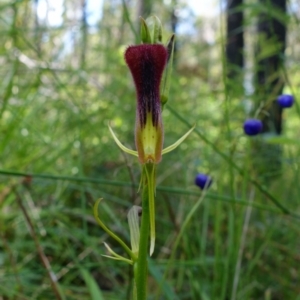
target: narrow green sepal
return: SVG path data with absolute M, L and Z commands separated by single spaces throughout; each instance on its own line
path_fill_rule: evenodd
M 125 152 L 134 156 L 138 157 L 138 152 L 130 149 L 124 146 L 119 140 L 116 136 L 111 127 L 108 125 L 110 132 L 114 140 L 119 147 L 119 148 Z
M 168 42 L 167 41 L 167 45 L 166 48 L 167 46 L 168 58 L 168 63 L 171 60 L 173 60 L 174 51 L 175 41 L 175 34 L 172 34 Z
M 141 17 L 140 16 L 141 22 L 141 39 L 142 43 L 146 44 L 150 44 L 152 43 L 151 36 L 148 26 L 145 20 Z
M 138 256 L 139 249 L 140 233 L 140 216 L 142 212 L 142 208 L 139 206 L 134 205 L 129 211 L 127 216 L 128 220 L 129 227 L 130 231 L 130 235 L 131 247 L 132 252 Z
M 153 22 L 153 42 L 154 44 L 161 43 L 162 41 L 162 25 L 158 17 L 154 16 L 152 16 Z
M 167 44 L 168 57 L 168 61 L 167 66 L 165 70 L 163 80 L 162 79 L 161 99 L 162 109 L 168 100 L 170 87 L 172 70 L 173 68 L 174 52 L 175 38 L 175 34 L 173 34 L 169 40 Z
M 162 150 L 162 154 L 165 154 L 172 151 L 180 145 L 188 136 L 194 129 L 196 125 L 194 125 L 191 129 L 178 140 L 175 143 L 168 147 Z
M 168 99 L 169 98 L 165 95 L 163 93 L 160 97 L 161 102 L 162 106 L 163 109 L 163 106 L 167 103 Z

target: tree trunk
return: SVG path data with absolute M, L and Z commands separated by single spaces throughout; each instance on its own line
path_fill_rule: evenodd
M 38 14 L 38 4 L 39 0 L 34 0 L 34 8 L 35 20 L 34 31 L 35 39 L 34 37 L 35 43 L 35 44 L 38 56 L 39 58 L 41 55 L 41 34 L 39 21 Z
M 244 46 L 243 25 L 243 11 L 241 7 L 243 3 L 243 0 L 227 0 L 227 34 L 226 55 L 228 68 L 227 73 L 229 79 L 233 79 L 242 78 L 241 74 L 240 74 L 244 66 L 244 59 L 243 50 Z
M 87 15 L 87 11 L 86 5 L 87 7 L 87 1 L 85 0 L 81 0 L 81 45 L 80 62 L 80 66 L 83 70 L 85 68 L 86 58 L 87 44 L 88 32 Z
M 266 110 L 262 112 L 264 128 L 263 132 L 280 134 L 282 130 L 282 110 L 275 100 L 282 93 L 284 82 L 280 74 L 281 67 L 283 63 L 283 58 L 286 45 L 286 26 L 268 13 L 276 8 L 282 14 L 286 14 L 286 0 L 259 0 L 265 5 L 267 14 L 264 12 L 259 15 L 258 32 L 259 39 L 257 56 L 256 91 L 258 105 L 267 101 L 266 106 Z M 274 49 L 274 54 L 267 57 L 259 58 L 262 56 L 262 52 L 266 47 Z
M 258 25 L 258 43 L 256 57 L 255 92 L 256 109 L 260 108 L 259 113 L 259 117 L 263 123 L 263 136 L 277 135 L 281 134 L 282 128 L 282 109 L 277 103 L 276 99 L 282 92 L 284 85 L 284 81 L 282 77 L 281 68 L 284 62 L 283 60 L 286 43 L 286 25 L 278 20 L 274 18 L 274 14 L 269 13 L 276 11 L 283 17 L 286 12 L 286 0 L 259 0 L 263 4 L 264 8 L 259 16 Z M 281 173 L 281 165 L 282 149 L 280 145 L 269 145 L 264 138 L 257 140 L 254 145 L 255 157 L 255 170 L 266 179 L 270 179 Z M 270 53 L 268 56 L 264 53 Z
M 174 49 L 173 58 L 173 66 L 176 66 L 177 59 L 178 45 L 176 37 L 178 22 L 178 17 L 176 12 L 177 10 L 177 0 L 172 0 L 171 17 L 171 30 L 175 35 Z

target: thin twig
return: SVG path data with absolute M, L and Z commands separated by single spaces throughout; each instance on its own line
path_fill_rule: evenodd
M 15 192 L 17 202 L 20 208 L 21 209 L 26 221 L 29 228 L 30 233 L 34 241 L 38 254 L 47 273 L 49 277 L 52 289 L 55 295 L 57 300 L 62 300 L 62 299 L 57 282 L 57 279 L 52 269 L 48 259 L 45 254 L 41 245 L 40 244 L 39 239 L 36 233 L 30 217 L 23 203 L 22 199 L 20 195 L 16 189 L 14 189 L 14 194 Z

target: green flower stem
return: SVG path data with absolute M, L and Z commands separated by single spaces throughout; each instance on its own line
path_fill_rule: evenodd
M 133 290 L 133 300 L 138 300 L 137 295 L 136 283 L 134 279 Z
M 150 221 L 149 198 L 148 188 L 149 188 L 148 182 L 146 174 L 145 167 L 143 167 L 142 182 L 142 214 L 140 231 L 140 235 L 139 250 L 138 259 L 134 266 L 134 272 L 137 294 L 137 300 L 146 300 L 147 292 L 147 284 L 148 266 L 147 257 L 148 257 Z
M 155 245 L 155 201 L 154 197 L 155 193 L 155 165 L 152 163 L 147 163 L 145 166 L 146 176 L 148 191 L 149 215 L 150 213 L 150 256 L 153 254 Z

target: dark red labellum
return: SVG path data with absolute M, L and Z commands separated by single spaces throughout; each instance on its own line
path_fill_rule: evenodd
M 162 76 L 167 60 L 168 55 L 167 50 L 163 45 L 157 44 L 141 44 L 143 45 L 132 46 L 128 47 L 125 53 L 125 60 L 132 74 L 136 89 L 137 95 L 137 116 L 142 128 L 145 126 L 147 113 L 151 113 L 153 126 L 157 126 L 160 121 L 161 115 L 160 93 L 159 89 Z

